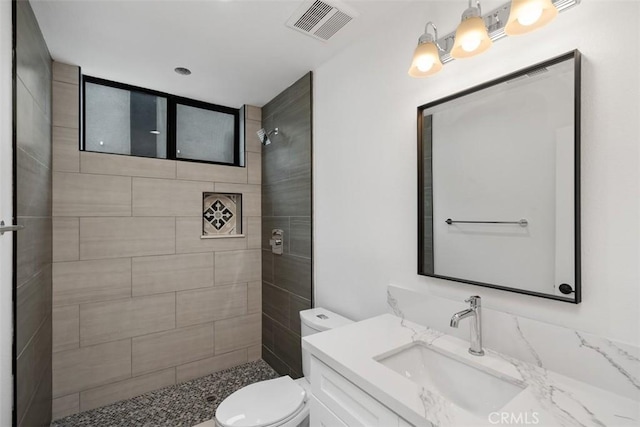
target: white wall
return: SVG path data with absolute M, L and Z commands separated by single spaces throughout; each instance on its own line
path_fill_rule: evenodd
M 0 0 L 0 216 L 7 224 L 12 218 L 12 87 L 12 6 L 10 0 Z M 0 239 L 0 425 L 5 426 L 11 425 L 12 413 L 12 290 L 12 246 L 13 233 L 5 233 Z
M 640 342 L 639 229 L 640 218 L 639 201 L 639 108 L 640 4 L 636 1 L 621 2 L 584 0 L 581 5 L 561 14 L 550 26 L 529 35 L 502 39 L 482 56 L 450 63 L 437 75 L 427 79 L 411 79 L 406 74 L 413 50 L 426 21 L 434 20 L 443 33 L 454 29 L 467 2 L 399 2 L 397 13 L 379 30 L 314 71 L 314 211 L 315 303 L 358 320 L 385 312 L 386 287 L 390 282 L 459 301 L 473 293 L 483 296 L 485 306 L 634 343 Z M 583 303 L 575 305 L 417 276 L 416 106 L 577 48 L 583 53 L 582 96 L 582 270 Z M 484 4 L 487 11 L 494 4 Z

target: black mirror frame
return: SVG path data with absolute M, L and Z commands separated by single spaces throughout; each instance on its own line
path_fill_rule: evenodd
M 581 54 L 577 49 L 567 53 L 470 88 L 432 102 L 417 107 L 417 146 L 418 219 L 418 275 L 485 287 L 576 304 L 581 303 L 581 259 L 580 194 L 580 175 L 581 157 L 580 153 L 581 119 Z M 574 212 L 574 242 L 575 260 L 574 271 L 575 283 L 572 298 L 508 287 L 492 284 L 427 273 L 423 272 L 424 240 L 424 186 L 423 143 L 422 139 L 423 131 L 423 110 L 493 86 L 521 76 L 541 67 L 549 66 L 572 59 L 574 63 Z

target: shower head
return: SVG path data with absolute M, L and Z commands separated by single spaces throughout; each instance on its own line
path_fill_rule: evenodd
M 262 128 L 256 132 L 258 137 L 263 145 L 268 145 L 272 142 L 269 138 L 272 134 L 274 135 L 278 135 L 279 131 L 278 127 L 268 132 L 263 128 Z

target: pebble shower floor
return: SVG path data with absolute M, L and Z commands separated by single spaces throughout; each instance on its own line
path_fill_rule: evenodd
M 154 427 L 158 426 L 169 427 L 191 427 L 213 418 L 217 406 L 230 394 L 246 385 L 263 380 L 275 378 L 279 376 L 271 367 L 262 360 L 258 360 L 193 380 L 151 392 L 126 400 L 88 411 L 72 415 L 53 421 L 50 427 Z

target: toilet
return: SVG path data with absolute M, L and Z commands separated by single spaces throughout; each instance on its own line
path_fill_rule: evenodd
M 303 423 L 308 426 L 310 386 L 308 378 L 309 374 L 310 355 L 303 348 L 302 353 L 303 371 L 304 377 L 294 381 L 289 375 L 275 379 L 263 381 L 249 385 L 235 392 L 226 398 L 217 408 L 214 420 L 207 422 L 206 426 L 229 427 L 296 427 Z M 353 322 L 337 314 L 322 308 L 316 308 L 300 311 L 301 327 L 301 336 L 305 336 L 342 326 Z

